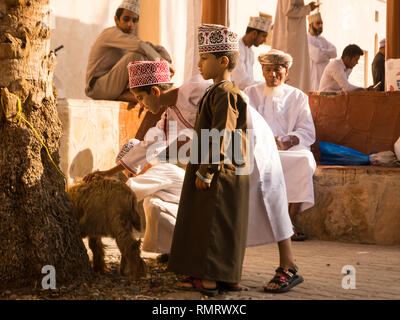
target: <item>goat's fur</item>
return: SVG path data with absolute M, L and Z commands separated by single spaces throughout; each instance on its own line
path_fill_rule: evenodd
M 110 237 L 114 238 L 121 253 L 120 275 L 128 275 L 130 280 L 135 281 L 146 274 L 146 264 L 140 256 L 140 240 L 136 240 L 133 235 L 133 228 L 140 232 L 141 228 L 141 223 L 135 194 L 131 190 L 128 186 L 117 180 L 96 176 L 90 183 L 84 183 L 71 187 L 68 192 L 73 203 L 74 207 L 74 213 L 78 220 L 80 231 L 82 238 L 89 237 L 89 246 L 93 253 L 93 268 L 95 272 L 104 273 L 105 269 L 104 256 L 104 246 L 100 237 Z

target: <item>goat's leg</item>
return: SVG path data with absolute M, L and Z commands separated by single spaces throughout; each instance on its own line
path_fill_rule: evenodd
M 119 274 L 123 276 L 128 276 L 129 274 L 129 272 L 127 264 L 127 260 L 125 256 L 121 252 L 121 258 L 119 270 Z
M 89 246 L 93 254 L 93 268 L 94 272 L 105 273 L 105 264 L 104 259 L 105 255 L 104 250 L 104 246 L 101 240 L 101 237 L 89 237 Z

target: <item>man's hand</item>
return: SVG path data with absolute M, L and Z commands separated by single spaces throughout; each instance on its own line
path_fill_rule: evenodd
M 279 140 L 279 137 L 277 136 L 275 136 L 275 140 L 278 148 L 278 150 L 280 150 L 284 151 L 289 149 L 296 145 L 298 145 L 300 141 L 299 140 L 297 136 L 290 136 L 290 140 L 284 142 Z M 293 145 L 292 143 L 291 141 L 293 141 Z
M 320 3 L 312 2 L 310 3 L 309 3 L 311 10 L 312 11 L 319 7 L 320 5 Z
M 210 188 L 210 183 L 203 182 L 200 178 L 196 177 L 195 184 L 197 190 L 206 190 Z
M 276 135 L 275 139 L 278 150 L 287 150 L 291 147 L 290 142 L 284 142 L 280 141 L 278 137 Z
M 367 90 L 368 91 L 378 91 L 378 87 L 376 87 L 373 85 L 372 85 L 368 87 Z

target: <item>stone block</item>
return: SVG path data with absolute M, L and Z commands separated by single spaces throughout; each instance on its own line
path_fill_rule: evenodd
M 304 231 L 309 237 L 314 239 L 386 245 L 400 244 L 400 169 L 369 166 L 357 167 L 325 166 L 318 166 L 314 178 L 315 206 L 308 210 L 296 216 L 295 224 L 299 230 Z

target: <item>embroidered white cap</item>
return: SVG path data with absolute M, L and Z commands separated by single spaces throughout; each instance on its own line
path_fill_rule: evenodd
M 119 7 L 117 8 L 122 8 L 133 12 L 137 14 L 138 15 L 140 15 L 140 0 L 123 0 Z
M 271 28 L 272 22 L 272 16 L 268 15 L 264 13 L 260 12 L 260 16 L 256 17 L 250 17 L 250 21 L 249 22 L 248 27 L 265 32 L 269 32 Z

